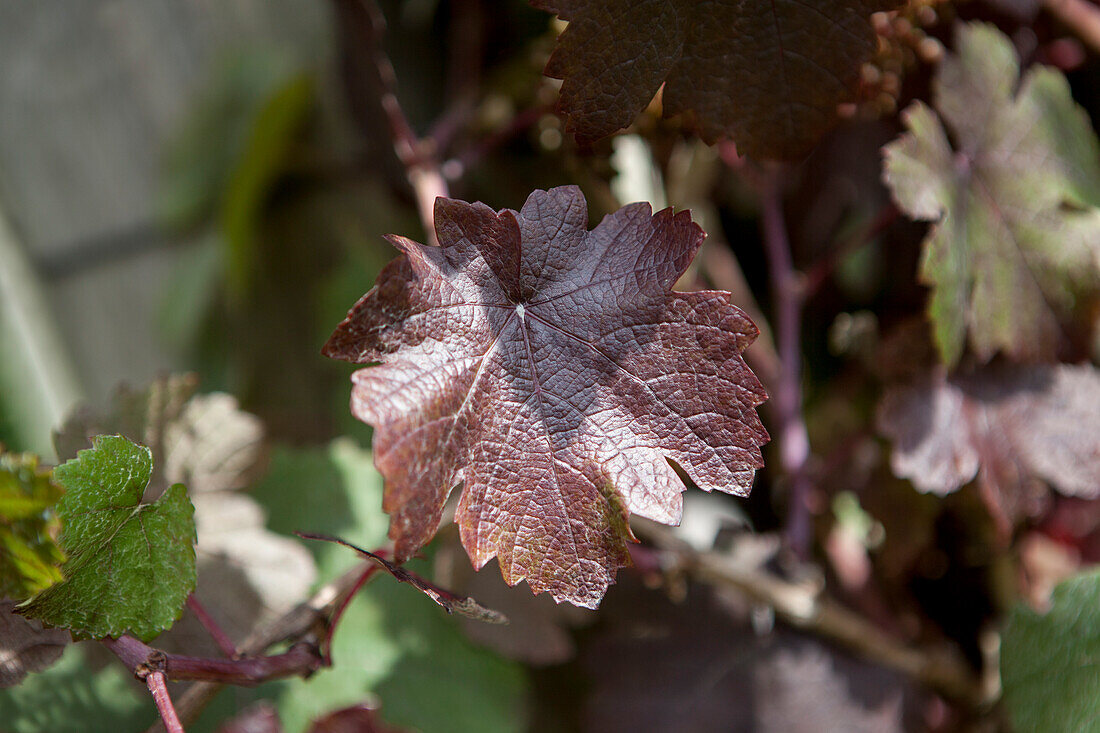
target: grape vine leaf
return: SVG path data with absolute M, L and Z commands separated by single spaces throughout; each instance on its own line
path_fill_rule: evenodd
M 884 148 L 886 182 L 902 210 L 915 219 L 934 222 L 924 245 L 920 277 L 933 288 L 929 308 L 940 358 L 951 368 L 958 363 L 967 339 L 978 357 L 986 362 L 998 349 L 1020 362 L 1054 358 L 1066 322 L 1087 312 L 1100 284 L 1100 146 L 1084 111 L 1074 103 L 1065 77 L 1054 69 L 1035 66 L 1022 76 L 1011 41 L 990 25 L 968 24 L 956 29 L 957 54 L 945 57 L 934 81 L 934 104 L 940 116 L 918 100 L 902 114 L 909 132 Z
M 62 495 L 62 489 L 51 479 L 50 472 L 38 468 L 38 456 L 0 452 L 0 599 L 24 599 L 61 580 L 60 566 L 65 557 L 54 540 L 60 527 L 53 507 Z
M 1100 655 L 1100 572 L 1092 570 L 1065 581 L 1057 586 L 1052 595 L 1050 609 L 1044 614 L 1037 613 L 1025 604 L 1018 605 L 1010 614 L 1002 638 L 1000 665 L 1006 706 L 1017 730 L 1049 733 L 1094 730 L 1100 718 L 1100 675 L 1096 674 L 1097 659 Z
M 879 406 L 878 429 L 894 442 L 891 465 L 897 476 L 910 479 L 921 492 L 947 495 L 977 477 L 983 497 L 1003 529 L 1009 529 L 1017 516 L 1035 513 L 1034 508 L 1047 494 L 1044 482 L 1063 495 L 1090 498 L 1100 496 L 1100 372 L 1090 365 L 1073 366 L 1007 365 L 995 364 L 971 373 L 947 377 L 940 371 L 915 383 L 888 388 Z
M 19 606 L 17 611 L 51 626 L 68 628 L 75 638 L 116 637 L 128 633 L 146 642 L 176 621 L 196 581 L 193 508 L 182 485 L 172 485 L 154 504 L 139 503 L 153 471 L 151 451 L 120 436 L 98 436 L 92 449 L 81 451 L 76 459 L 55 468 L 54 479 L 67 491 L 56 506 L 63 525 L 59 541 L 68 558 L 61 569 L 65 578 Z
M 624 207 L 587 232 L 587 204 L 578 187 L 568 186 L 531 194 L 520 213 L 440 197 L 434 209 L 439 248 L 392 235 L 390 242 L 405 254 L 384 268 L 375 287 L 352 309 L 325 346 L 326 355 L 360 363 L 382 362 L 353 374 L 352 413 L 374 426 L 374 461 L 387 481 L 384 500 L 398 563 L 414 554 L 437 531 L 448 495 L 460 482 L 465 485 L 455 514 L 464 547 L 478 569 L 495 556 L 509 585 L 526 579 L 533 592 L 549 591 L 556 600 L 595 608 L 620 567 L 627 564 L 630 513 L 667 523 L 680 521 L 682 483 L 666 458 L 676 461 L 700 488 L 746 495 L 762 460 L 759 446 L 769 439 L 754 409 L 767 395 L 740 355 L 759 332 L 725 292 L 676 293 L 670 289 L 689 264 L 705 236 L 687 212 L 652 212 L 646 203 Z
M 311 555 L 300 543 L 266 530 L 264 509 L 243 491 L 266 470 L 268 447 L 261 419 L 240 409 L 235 397 L 224 393 L 198 394 L 198 379 L 193 375 L 163 375 L 140 389 L 121 385 L 105 408 L 97 411 L 84 406 L 69 417 L 53 438 L 60 458 L 72 458 L 98 434 L 117 433 L 148 446 L 154 454 L 154 470 L 145 494 L 145 502 L 160 496 L 171 483 L 185 483 L 193 506 L 197 535 L 198 600 L 217 617 L 231 637 L 239 638 L 270 617 L 287 611 L 303 599 L 317 575 Z M 196 646 L 210 642 L 208 633 L 191 617 L 185 617 L 160 644 L 167 649 L 185 648 L 193 654 Z
M 891 9 L 900 4 L 891 0 L 833 0 L 811 3 L 788 0 L 719 1 L 703 3 L 692 0 L 532 0 L 533 5 L 570 21 L 545 69 L 546 76 L 563 79 L 559 106 L 565 116 L 566 130 L 587 144 L 628 126 L 664 83 L 663 104 L 665 115 L 681 114 L 709 143 L 725 136 L 734 140 L 740 153 L 767 158 L 796 158 L 806 153 L 837 120 L 837 105 L 851 98 L 861 64 L 871 58 L 877 43 L 868 19 L 872 12 Z

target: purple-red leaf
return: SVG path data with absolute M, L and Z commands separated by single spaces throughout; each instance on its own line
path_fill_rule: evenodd
M 520 212 L 447 199 L 436 200 L 435 221 L 441 248 L 426 246 L 398 236 L 389 240 L 405 254 L 384 269 L 376 285 L 353 309 L 325 346 L 326 355 L 360 363 L 382 362 L 354 373 L 352 412 L 375 427 L 374 458 L 386 481 L 384 507 L 391 515 L 398 562 L 410 557 L 436 533 L 450 490 L 464 483 L 456 517 L 464 546 L 477 569 L 496 555 L 507 583 L 526 580 L 534 592 L 549 591 L 556 600 L 596 607 L 619 567 L 628 563 L 629 515 L 635 514 L 666 523 L 679 522 L 683 485 L 666 458 L 678 463 L 700 488 L 746 495 L 762 462 L 759 447 L 769 439 L 754 409 L 767 395 L 740 355 L 759 332 L 724 292 L 675 293 L 671 288 L 688 266 L 705 235 L 686 212 L 652 212 L 646 204 L 632 204 L 608 216 L 591 232 L 586 231 L 587 205 L 578 187 L 533 192 Z
M 969 374 L 946 378 L 942 371 L 910 385 L 892 387 L 885 393 L 878 412 L 879 430 L 894 442 L 891 464 L 895 474 L 910 479 L 919 490 L 946 496 L 977 477 L 984 499 L 1006 533 L 1020 515 L 1034 514 L 1036 501 L 1045 498 L 1047 483 L 1064 495 L 1095 499 L 1100 493 L 1100 371 L 1088 365 L 1028 366 L 995 364 Z
M 666 115 L 680 114 L 710 142 L 722 137 L 732 137 L 741 153 L 770 158 L 799 158 L 838 120 L 837 105 L 853 96 L 861 64 L 871 58 L 877 43 L 868 18 L 873 12 L 892 9 L 900 4 L 895 0 L 726 0 L 704 3 L 697 0 L 530 0 L 534 6 L 555 13 L 569 23 L 544 72 L 563 81 L 560 103 L 567 127 L 582 142 L 592 142 L 629 125 L 664 84 L 663 105 Z

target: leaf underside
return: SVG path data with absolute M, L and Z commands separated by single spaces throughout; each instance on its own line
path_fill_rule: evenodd
M 94 447 L 54 470 L 55 480 L 67 491 L 56 507 L 64 525 L 58 542 L 69 558 L 61 568 L 64 579 L 17 608 L 19 612 L 51 626 L 69 628 L 75 638 L 116 637 L 128 633 L 146 642 L 174 623 L 196 582 L 193 509 L 182 484 L 171 485 L 154 504 L 139 503 L 152 475 L 152 452 L 119 436 L 98 436 L 94 441 Z
M 958 54 L 945 57 L 934 81 L 934 102 L 939 115 L 918 100 L 902 114 L 909 132 L 885 148 L 885 180 L 902 210 L 912 218 L 935 222 L 924 244 L 921 278 L 933 288 L 929 309 L 941 358 L 949 367 L 957 364 L 968 341 L 977 356 L 985 362 L 999 350 L 1018 361 L 1052 360 L 1057 354 L 1066 324 L 1087 315 L 1100 285 L 1100 145 L 1084 111 L 1073 102 L 1065 76 L 1052 68 L 1034 66 L 1022 78 L 1011 41 L 990 25 L 961 25 L 956 32 Z
M 803 156 L 837 120 L 837 105 L 852 98 L 861 64 L 871 58 L 877 43 L 868 19 L 873 12 L 892 9 L 900 3 L 890 0 L 828 0 L 811 3 L 793 0 L 725 0 L 703 3 L 692 0 L 532 0 L 532 5 L 570 21 L 546 67 L 546 75 L 563 80 L 560 103 L 568 131 L 587 144 L 628 126 L 664 84 L 663 105 L 666 116 L 679 114 L 709 142 L 731 137 L 741 153 L 763 158 L 795 158 Z
M 384 501 L 399 562 L 411 556 L 436 533 L 449 491 L 464 483 L 456 517 L 464 546 L 477 569 L 497 556 L 506 582 L 526 580 L 534 592 L 549 591 L 555 599 L 595 608 L 619 568 L 628 563 L 629 515 L 635 514 L 666 523 L 679 522 L 683 485 L 667 459 L 677 462 L 700 488 L 746 495 L 762 462 L 759 447 L 769 439 L 754 409 L 767 395 L 740 355 L 759 332 L 724 292 L 673 293 L 671 287 L 688 266 L 705 235 L 686 212 L 652 212 L 646 203 L 628 206 L 606 217 L 592 232 L 586 231 L 587 205 L 578 187 L 533 192 L 520 213 L 447 199 L 436 200 L 435 221 L 441 247 L 429 247 L 398 236 L 389 240 L 405 254 L 390 264 L 325 345 L 326 355 L 359 363 L 382 362 L 353 375 L 352 412 L 375 427 L 374 460 L 386 480 Z

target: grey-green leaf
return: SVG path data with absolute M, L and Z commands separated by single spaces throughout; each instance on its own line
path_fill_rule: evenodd
M 1100 637 L 1100 571 L 1094 570 L 1064 581 L 1054 590 L 1049 611 L 1041 615 L 1022 603 L 1011 612 L 1002 640 L 1001 671 L 1005 702 L 1017 730 L 1044 733 L 1092 731 L 1100 727 Z
M 62 568 L 64 579 L 20 606 L 18 611 L 52 626 L 68 628 L 76 638 L 116 637 L 128 633 L 146 642 L 174 623 L 196 582 L 193 508 L 183 485 L 172 485 L 154 504 L 140 503 L 152 472 L 151 450 L 119 436 L 98 436 L 93 448 L 54 470 L 55 480 L 67 490 L 57 507 L 64 526 L 59 541 L 68 558 Z
M 982 361 L 1001 351 L 1018 360 L 1049 360 L 1057 354 L 1066 326 L 1087 318 L 1100 284 L 1100 145 L 1084 111 L 1074 103 L 1065 76 L 1053 69 L 1035 66 L 1022 75 L 1010 40 L 992 26 L 971 23 L 957 28 L 957 53 L 945 58 L 934 80 L 935 111 L 917 101 L 902 115 L 909 132 L 885 148 L 885 179 L 901 209 L 914 219 L 934 222 L 924 243 L 920 278 L 933 287 L 929 310 L 942 360 L 950 367 L 958 363 L 967 342 Z

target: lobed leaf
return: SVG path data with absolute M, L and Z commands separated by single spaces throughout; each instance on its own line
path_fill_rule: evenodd
M 546 67 L 546 75 L 563 80 L 560 103 L 568 131 L 587 144 L 628 126 L 664 84 L 662 99 L 665 115 L 682 114 L 710 143 L 724 136 L 734 139 L 740 152 L 756 157 L 795 158 L 805 154 L 837 120 L 837 105 L 849 99 L 858 81 L 860 65 L 871 57 L 877 44 L 868 19 L 873 12 L 892 9 L 901 3 L 890 0 L 829 0 L 811 3 L 789 0 L 713 1 L 673 0 L 532 0 L 533 5 L 570 21 Z
M 267 448 L 264 426 L 257 417 L 240 409 L 235 398 L 225 393 L 197 394 L 198 380 L 194 375 L 163 375 L 141 389 L 119 387 L 107 408 L 98 411 L 84 408 L 73 414 L 53 437 L 60 457 L 73 457 L 99 433 L 118 433 L 150 447 L 154 457 L 154 470 L 145 494 L 146 502 L 158 496 L 172 483 L 185 483 L 193 506 L 198 539 L 196 553 L 199 581 L 196 597 L 217 617 L 231 637 L 242 637 L 266 618 L 285 612 L 302 600 L 317 575 L 311 555 L 299 543 L 266 530 L 264 509 L 241 490 L 251 485 L 267 466 Z M 172 633 L 185 637 L 197 625 L 186 619 Z M 166 641 L 171 652 L 176 639 Z M 194 642 L 180 638 L 181 644 Z
M 352 413 L 375 427 L 374 460 L 387 482 L 383 507 L 390 513 L 398 563 L 411 556 L 436 533 L 449 492 L 459 483 L 465 484 L 456 514 L 463 544 L 477 569 L 496 556 L 509 585 L 525 579 L 534 592 L 549 591 L 555 599 L 595 608 L 619 568 L 628 562 L 629 516 L 635 514 L 666 523 L 679 522 L 683 484 L 667 459 L 677 462 L 700 488 L 746 495 L 762 462 L 759 446 L 769 439 L 754 409 L 767 395 L 740 355 L 759 332 L 724 292 L 673 293 L 672 286 L 691 261 L 705 235 L 686 212 L 652 212 L 647 204 L 630 205 L 606 217 L 592 232 L 586 231 L 587 205 L 578 187 L 533 192 L 520 212 L 440 198 L 434 215 L 441 247 L 429 247 L 398 236 L 389 240 L 405 254 L 383 269 L 376 286 L 356 305 L 325 346 L 326 355 L 359 363 L 382 362 L 353 375 Z
M 187 596 L 195 587 L 195 532 L 192 506 L 182 485 L 172 485 L 154 504 L 140 503 L 152 472 L 151 451 L 120 436 L 98 436 L 92 449 L 81 451 L 77 458 L 55 469 L 54 478 L 67 491 L 56 507 L 64 525 L 58 542 L 68 557 L 61 569 L 65 579 L 17 607 L 19 612 L 51 626 L 69 628 L 75 638 L 117 637 L 129 633 L 147 642 L 178 619 Z
M 902 114 L 909 132 L 885 148 L 885 180 L 902 210 L 915 219 L 935 222 L 924 243 L 920 277 L 933 288 L 929 309 L 941 358 L 950 368 L 957 364 L 967 341 L 983 362 L 999 350 L 1018 360 L 1043 360 L 1055 357 L 1066 323 L 1087 313 L 1100 285 L 1100 146 L 1084 111 L 1073 102 L 1066 78 L 1053 68 L 1035 67 L 1022 76 L 1011 41 L 992 26 L 970 23 L 956 29 L 958 54 L 946 56 L 934 80 L 934 101 L 938 114 L 918 100 Z

